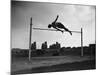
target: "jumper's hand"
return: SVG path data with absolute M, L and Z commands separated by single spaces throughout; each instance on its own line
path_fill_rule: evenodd
M 64 33 L 64 31 L 60 31 L 63 33 Z
M 59 15 L 57 15 L 56 20 L 55 18 L 54 23 L 58 20 Z

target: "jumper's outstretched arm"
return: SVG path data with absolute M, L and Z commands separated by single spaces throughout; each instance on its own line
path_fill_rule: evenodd
M 59 16 L 58 14 L 54 22 L 56 22 Z

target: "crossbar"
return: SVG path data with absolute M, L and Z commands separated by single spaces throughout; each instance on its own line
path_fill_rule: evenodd
M 52 29 L 48 29 L 38 28 L 34 28 L 32 29 L 39 30 L 43 30 L 54 31 L 60 31 L 58 30 Z M 76 33 L 82 33 L 79 31 L 70 31 Z M 68 32 L 64 30 L 62 30 L 65 32 Z

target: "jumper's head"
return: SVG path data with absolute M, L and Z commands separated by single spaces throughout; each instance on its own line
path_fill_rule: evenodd
M 50 24 L 49 23 L 48 28 L 51 28 L 53 26 Z

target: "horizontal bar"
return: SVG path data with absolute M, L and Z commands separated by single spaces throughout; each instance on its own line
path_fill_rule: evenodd
M 38 28 L 34 28 L 32 29 L 39 30 L 43 30 L 54 31 L 58 31 L 60 30 L 50 29 L 46 29 Z M 76 33 L 82 33 L 79 31 L 70 31 Z M 62 30 L 65 32 L 68 32 L 64 30 Z
M 76 33 L 81 33 L 81 31 L 70 31 Z

